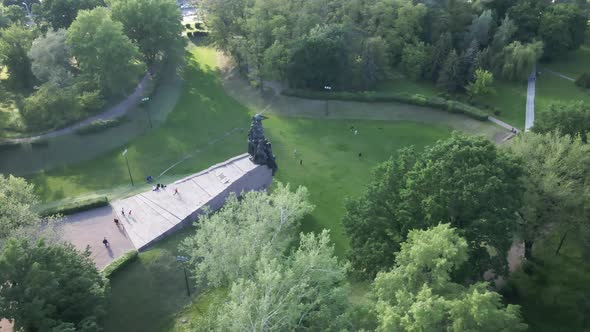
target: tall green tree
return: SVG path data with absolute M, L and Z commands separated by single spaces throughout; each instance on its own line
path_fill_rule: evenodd
M 376 331 L 439 331 L 443 330 L 456 331 L 524 331 L 528 327 L 522 322 L 518 306 L 510 305 L 504 306 L 498 293 L 489 291 L 486 283 L 477 283 L 468 287 L 451 282 L 451 274 L 468 261 L 468 244 L 465 239 L 459 236 L 457 231 L 445 223 L 426 230 L 413 230 L 409 232 L 407 241 L 402 244 L 400 252 L 396 255 L 396 264 L 390 272 L 380 272 L 374 282 L 375 308 L 379 325 Z
M 533 40 L 537 34 L 539 27 L 542 14 L 546 4 L 542 1 L 530 0 L 518 0 L 514 6 L 510 7 L 507 16 L 515 22 L 517 23 L 516 39 L 522 42 L 529 42 Z
M 437 85 L 446 91 L 450 93 L 454 93 L 458 91 L 462 86 L 461 64 L 460 59 L 455 50 L 452 50 L 448 55 L 443 64 L 439 73 L 438 78 Z
M 9 82 L 14 88 L 21 89 L 31 88 L 35 82 L 35 78 L 31 71 L 31 62 L 27 55 L 34 38 L 34 34 L 31 30 L 19 25 L 11 25 L 10 27 L 0 30 L 0 61 L 7 69 L 9 76 Z
M 338 262 L 329 238 L 328 231 L 324 230 L 320 235 L 302 234 L 299 247 L 290 257 L 283 259 L 263 254 L 257 264 L 256 272 L 252 277 L 239 279 L 231 286 L 227 302 L 223 305 L 217 318 L 218 329 L 224 331 L 280 331 L 313 330 L 321 331 L 338 330 L 344 327 L 342 314 L 346 311 L 348 304 L 346 285 L 346 267 Z
M 429 60 L 431 56 L 430 54 L 431 52 L 430 48 L 423 42 L 420 42 L 416 44 L 408 44 L 402 52 L 401 61 L 401 66 L 404 72 L 410 79 L 415 80 L 421 79 L 428 65 Z
M 144 57 L 146 63 L 151 64 L 159 58 L 163 58 L 175 55 L 182 55 L 183 45 L 183 40 L 181 36 L 183 29 L 181 22 L 182 18 L 176 0 L 107 0 L 109 7 L 111 8 L 113 19 L 122 23 L 125 32 L 128 37 L 137 44 Z
M 576 49 L 584 42 L 587 25 L 587 14 L 575 4 L 559 3 L 548 7 L 543 13 L 541 17 L 538 33 L 545 45 L 544 58 L 552 59 L 570 50 Z
M 346 52 L 346 47 L 343 32 L 340 26 L 319 26 L 310 31 L 310 33 L 301 40 L 296 47 L 292 56 L 291 64 L 288 70 L 288 79 L 291 84 L 297 87 L 320 89 L 327 85 L 338 87 L 342 71 L 346 70 L 346 57 L 342 57 Z
M 56 30 L 62 28 L 68 28 L 76 18 L 80 10 L 89 10 L 98 7 L 106 6 L 103 0 L 43 0 L 38 7 L 36 5 L 36 14 L 49 23 Z
M 109 12 L 106 8 L 100 7 L 89 11 L 85 10 L 80 12 L 77 18 L 69 28 L 66 42 L 77 62 L 82 74 L 93 79 L 107 96 L 122 95 L 135 83 L 145 67 L 139 60 L 140 56 L 138 48 L 123 32 L 122 24 L 111 19 Z
M 31 48 L 28 53 L 29 58 L 31 59 L 32 65 L 31 69 L 36 78 L 41 82 L 50 82 L 57 86 L 62 87 L 70 83 L 73 76 L 71 69 L 71 56 L 69 48 L 66 44 L 67 32 L 63 29 L 55 31 L 51 30 L 47 32 L 45 36 L 40 36 L 33 41 Z
M 90 257 L 89 251 L 80 253 L 70 244 L 48 245 L 41 241 L 34 244 L 24 240 L 11 240 L 0 252 L 0 316 L 13 320 L 16 330 L 29 331 L 100 331 L 99 321 L 104 313 L 108 284 L 105 278 L 99 273 Z
M 556 231 L 561 233 L 562 240 L 560 246 L 554 250 L 558 252 L 568 232 L 576 233 L 585 235 L 590 234 L 590 225 L 587 220 L 590 215 L 590 193 L 588 189 L 590 185 L 590 146 L 583 143 L 580 137 L 573 138 L 567 135 L 561 136 L 555 132 L 551 132 L 544 134 L 528 133 L 524 135 L 520 135 L 507 146 L 508 151 L 522 159 L 525 171 L 523 178 L 525 188 L 524 201 L 519 211 L 522 234 L 525 245 L 525 257 L 529 259 L 533 258 L 533 247 L 536 241 Z
M 492 86 L 494 82 L 493 74 L 486 70 L 477 69 L 475 73 L 475 77 L 473 81 L 469 83 L 469 84 L 466 88 L 467 93 L 472 97 L 488 95 L 496 92 Z
M 0 173 L 0 242 L 14 234 L 20 229 L 40 225 L 40 218 L 32 209 L 39 201 L 34 191 L 33 185 L 29 184 L 25 179 L 12 176 L 4 176 Z
M 274 255 L 269 257 L 279 257 L 294 240 L 295 233 L 303 217 L 313 209 L 307 200 L 307 190 L 303 187 L 298 188 L 295 192 L 291 192 L 288 186 L 279 185 L 269 196 L 263 192 L 252 192 L 245 194 L 241 201 L 234 197 L 230 197 L 222 209 L 210 216 L 202 216 L 197 225 L 198 229 L 195 235 L 182 242 L 181 249 L 189 256 L 194 267 L 193 272 L 196 280 L 216 287 L 227 286 L 239 278 L 245 278 L 252 277 L 256 272 L 257 263 L 263 254 Z
M 545 109 L 540 111 L 534 123 L 533 131 L 539 133 L 547 133 L 557 131 L 563 135 L 568 135 L 573 138 L 579 136 L 583 143 L 587 143 L 590 135 L 590 107 L 581 101 L 576 101 L 567 103 L 552 103 Z
M 364 193 L 358 199 L 351 199 L 346 202 L 346 210 L 343 220 L 343 226 L 350 239 L 351 247 L 348 256 L 352 266 L 357 273 L 364 277 L 373 278 L 377 272 L 389 269 L 394 264 L 394 253 L 398 251 L 400 243 L 404 241 L 407 231 L 405 225 L 398 221 L 397 212 L 401 203 L 400 190 L 405 184 L 405 176 L 415 165 L 418 155 L 413 149 L 407 148 L 399 151 L 396 158 L 392 158 L 381 164 L 375 169 Z
M 538 41 L 526 44 L 515 41 L 505 47 L 503 51 L 502 57 L 498 58 L 498 60 L 502 76 L 509 80 L 525 80 L 531 73 L 538 60 L 542 57 L 544 45 L 541 41 Z

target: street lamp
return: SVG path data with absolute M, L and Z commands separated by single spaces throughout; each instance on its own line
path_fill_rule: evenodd
M 130 169 L 127 156 L 128 151 L 129 150 L 125 149 L 122 154 L 125 157 L 126 163 L 132 186 L 134 186 L 134 184 Z
M 147 107 L 145 107 L 146 114 L 147 114 L 150 126 L 150 128 L 153 128 L 151 117 L 151 116 Z M 149 97 L 145 97 L 140 100 L 144 103 L 150 100 L 150 98 Z
M 186 270 L 185 264 L 183 264 L 189 260 L 187 257 L 183 256 L 176 256 L 176 261 L 181 262 L 181 265 L 182 263 L 185 278 L 185 283 L 187 292 L 187 296 L 190 298 L 191 295 L 190 290 L 187 273 Z

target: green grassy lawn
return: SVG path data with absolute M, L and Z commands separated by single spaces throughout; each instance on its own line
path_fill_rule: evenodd
M 275 180 L 296 185 L 305 185 L 309 190 L 316 209 L 304 222 L 302 231 L 317 231 L 325 228 L 330 229 L 338 256 L 344 257 L 348 244 L 340 223 L 344 208 L 345 198 L 359 195 L 373 167 L 379 162 L 387 159 L 400 147 L 414 145 L 419 149 L 451 134 L 449 127 L 404 122 L 330 120 L 289 118 L 272 115 L 264 124 L 280 165 Z M 203 146 L 207 147 L 171 172 L 181 174 L 196 171 L 244 151 L 246 146 L 243 132 L 230 135 L 223 140 L 208 146 L 207 142 L 218 134 L 237 125 L 248 126 L 248 115 L 258 111 L 242 106 L 226 95 L 214 69 L 215 55 L 211 49 L 197 48 L 193 52 L 195 60 L 189 67 L 183 94 L 176 108 L 162 127 L 139 138 L 129 145 L 129 156 L 134 174 L 156 174 L 155 170 L 162 170 L 185 153 Z M 112 278 L 112 298 L 105 323 L 106 331 L 184 331 L 188 325 L 181 323 L 184 318 L 194 323 L 213 301 L 224 295 L 223 291 L 211 291 L 190 301 L 186 295 L 182 271 L 174 260 L 179 242 L 193 230 L 188 229 L 158 244 L 151 249 L 140 254 L 139 260 L 133 263 Z M 64 190 L 70 195 L 86 193 L 125 184 L 128 180 L 124 164 L 117 151 L 92 161 L 40 175 L 33 178 L 44 198 L 49 200 L 60 190 Z M 353 286 L 353 298 L 360 298 L 366 290 L 366 285 Z M 355 136 L 349 129 L 352 124 L 359 130 Z M 192 289 L 197 296 L 200 290 Z M 296 148 L 298 156 L 293 155 Z
M 544 73 L 537 79 L 536 86 L 535 109 L 538 110 L 542 110 L 552 103 L 559 102 L 583 101 L 587 104 L 590 104 L 590 89 L 584 89 L 575 85 L 574 82 L 569 81 L 555 75 L 548 73 Z
M 491 109 L 481 108 L 489 112 L 489 114 L 519 128 L 523 128 L 525 120 L 526 92 L 526 82 L 517 82 L 497 81 L 493 84 L 497 94 L 475 98 L 475 102 L 480 105 L 489 107 Z M 438 89 L 435 84 L 425 81 L 414 82 L 401 77 L 388 81 L 382 82 L 377 86 L 377 90 L 382 91 L 389 91 L 415 93 L 430 96 L 435 96 L 440 94 L 443 90 Z M 463 94 L 452 98 L 465 102 L 467 97 Z M 494 114 L 494 110 L 499 110 L 499 114 Z

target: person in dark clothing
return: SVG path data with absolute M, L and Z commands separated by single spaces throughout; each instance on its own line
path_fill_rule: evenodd
M 115 223 L 118 228 L 120 224 L 118 219 L 116 218 L 114 218 L 114 223 Z
M 106 247 L 110 246 L 109 245 L 109 243 L 107 239 L 106 238 L 105 236 L 102 242 L 105 246 Z

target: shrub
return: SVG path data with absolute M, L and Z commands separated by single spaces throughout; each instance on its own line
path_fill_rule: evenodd
M 576 79 L 575 84 L 580 87 L 585 88 L 590 88 L 590 73 L 588 73 L 584 72 Z
M 117 126 L 126 121 L 126 117 L 122 116 L 117 118 L 108 120 L 96 120 L 86 126 L 80 128 L 76 130 L 76 134 L 80 135 L 84 135 L 93 134 L 111 128 L 112 128 Z
M 196 31 L 193 33 L 194 37 L 203 37 L 208 36 L 209 32 L 207 31 L 199 30 L 201 31 Z
M 188 32 L 187 35 L 188 38 L 192 38 L 193 36 L 193 32 Z
M 43 216 L 60 215 L 70 215 L 76 213 L 81 212 L 100 207 L 107 206 L 109 202 L 107 197 L 101 197 L 97 198 L 65 203 L 64 204 L 48 208 L 39 211 L 39 215 Z
M 196 22 L 194 25 L 196 30 L 203 29 L 204 27 L 204 26 L 202 22 Z
M 63 126 L 72 121 L 80 118 L 82 114 L 82 109 L 74 90 L 70 88 L 61 88 L 48 83 L 42 85 L 39 89 L 25 100 L 23 109 L 21 110 L 21 114 L 28 126 L 35 129 L 48 129 Z
M 481 109 L 456 101 L 446 99 L 441 97 L 427 96 L 419 94 L 397 93 L 371 92 L 325 92 L 294 89 L 287 89 L 283 91 L 283 95 L 311 99 L 344 100 L 362 102 L 397 102 L 440 109 L 453 113 L 459 113 L 481 121 L 487 120 L 487 114 Z
M 191 24 L 190 23 L 186 23 L 185 26 L 186 29 L 191 29 Z
M 103 275 L 107 278 L 109 278 L 117 272 L 121 270 L 121 269 L 137 259 L 138 255 L 138 250 L 133 250 L 124 254 L 118 258 L 113 261 L 102 270 Z

